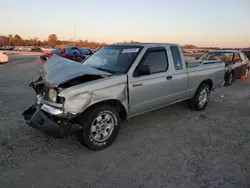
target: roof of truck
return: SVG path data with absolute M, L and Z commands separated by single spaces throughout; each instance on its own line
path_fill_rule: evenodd
M 170 46 L 175 46 L 179 44 L 165 43 L 138 43 L 140 42 L 136 43 L 132 42 L 133 43 L 126 43 L 112 44 L 110 45 L 118 45 L 133 46 L 140 46 L 144 47 L 146 46 L 150 47 L 159 46 L 168 46 L 172 45 Z

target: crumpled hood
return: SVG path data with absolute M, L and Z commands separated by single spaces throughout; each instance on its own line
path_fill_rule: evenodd
M 99 75 L 104 77 L 109 76 L 113 75 L 112 74 L 102 71 L 98 70 L 86 65 L 81 64 L 65 58 L 63 58 L 57 55 L 53 55 L 50 59 L 47 60 L 44 64 L 39 70 L 39 74 L 42 78 L 45 84 L 49 87 L 58 87 L 59 85 L 64 83 L 70 80 L 81 76 L 88 75 Z

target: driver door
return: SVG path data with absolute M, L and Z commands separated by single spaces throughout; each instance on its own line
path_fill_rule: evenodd
M 168 97 L 171 96 L 171 91 L 172 75 L 170 75 L 170 71 L 168 71 L 169 67 L 169 62 L 166 49 L 162 47 L 154 47 L 148 49 L 145 53 L 140 62 L 139 65 L 144 65 L 149 67 L 150 73 L 146 75 L 140 75 L 137 67 L 134 72 L 134 74 L 129 80 L 128 87 L 129 85 L 129 94 L 130 112 L 131 116 L 145 112 L 159 107 L 164 105 L 169 102 Z

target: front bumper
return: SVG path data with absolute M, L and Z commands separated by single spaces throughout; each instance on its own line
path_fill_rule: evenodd
M 69 119 L 60 118 L 49 114 L 45 112 L 42 110 L 40 105 L 33 105 L 22 113 L 23 116 L 27 124 L 32 127 L 40 131 L 49 136 L 51 136 L 55 138 L 63 138 L 68 136 L 72 134 L 75 130 L 72 123 L 71 123 Z

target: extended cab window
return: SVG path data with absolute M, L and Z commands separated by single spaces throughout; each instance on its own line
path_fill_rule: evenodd
M 180 70 L 183 69 L 182 61 L 181 57 L 180 52 L 177 46 L 171 46 L 170 48 L 172 55 L 174 63 L 175 68 L 176 70 Z
M 234 58 L 234 62 L 235 61 L 241 60 L 241 58 L 239 54 L 237 53 L 236 53 Z
M 154 50 L 150 50 L 146 55 L 142 63 L 144 65 L 148 65 L 150 69 L 150 73 L 152 74 L 160 72 L 163 72 L 167 70 L 168 66 L 168 61 L 166 51 L 163 47 L 162 49 Z

